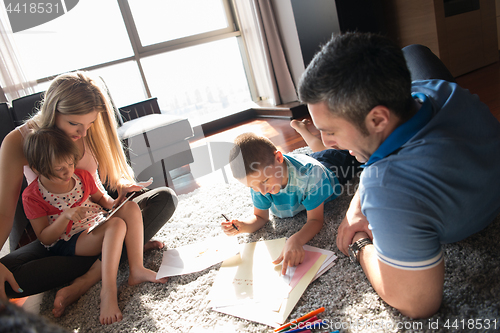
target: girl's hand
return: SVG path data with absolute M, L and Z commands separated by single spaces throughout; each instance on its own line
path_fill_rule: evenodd
M 94 209 L 90 207 L 89 207 L 77 206 L 79 207 L 74 207 L 64 211 L 63 214 L 66 219 L 74 221 L 79 221 L 83 219 L 87 216 L 89 211 L 94 211 Z

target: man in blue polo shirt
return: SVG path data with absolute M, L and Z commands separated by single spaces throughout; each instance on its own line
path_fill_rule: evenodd
M 444 280 L 444 260 L 441 244 L 459 241 L 485 228 L 500 212 L 500 179 L 498 173 L 500 162 L 500 125 L 486 106 L 474 95 L 452 82 L 437 79 L 413 81 L 402 51 L 387 38 L 373 34 L 349 33 L 332 38 L 315 57 L 304 73 L 299 86 L 299 98 L 308 105 L 315 126 L 320 130 L 323 142 L 328 147 L 333 146 L 349 150 L 364 166 L 358 190 L 353 198 L 345 218 L 339 227 L 337 237 L 337 247 L 355 262 L 360 263 L 371 284 L 382 299 L 405 315 L 415 318 L 429 317 L 436 312 L 441 304 Z

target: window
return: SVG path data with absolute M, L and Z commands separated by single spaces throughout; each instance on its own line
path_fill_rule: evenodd
M 240 39 L 241 35 L 237 28 L 229 0 L 120 0 L 115 1 L 83 0 L 67 13 L 45 24 L 13 34 L 28 78 L 39 80 L 38 91 L 45 90 L 51 78 L 61 73 L 78 69 L 88 70 L 103 77 L 112 94 L 115 104 L 119 107 L 138 102 L 150 97 L 157 97 L 162 112 L 185 117 L 195 126 L 248 108 L 252 100 L 248 80 Z
M 153 1 L 154 7 L 149 3 L 142 0 L 129 0 L 128 2 L 142 45 L 146 46 L 172 40 L 208 32 L 216 30 L 228 28 L 228 22 L 222 1 L 218 0 L 205 0 L 171 1 Z M 154 25 L 150 22 L 157 22 L 160 24 Z
M 159 98 L 160 109 L 167 113 L 186 116 L 190 119 L 196 119 L 196 123 L 205 123 L 216 118 L 220 118 L 226 115 L 241 111 L 245 103 L 250 101 L 247 83 L 236 38 L 234 37 L 181 49 L 144 58 L 142 62 L 146 79 L 150 85 L 152 96 L 164 96 L 161 100 Z

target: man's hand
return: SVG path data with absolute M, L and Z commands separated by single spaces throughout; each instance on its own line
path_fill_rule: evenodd
M 8 282 L 14 291 L 18 292 L 22 292 L 22 289 L 20 288 L 13 275 L 4 265 L 0 263 L 0 299 L 7 301 L 7 297 L 5 291 L 5 282 Z
M 277 259 L 272 262 L 276 265 L 283 261 L 282 270 L 281 274 L 285 276 L 288 266 L 292 266 L 293 267 L 298 265 L 304 261 L 305 253 L 303 247 L 299 242 L 295 241 L 295 239 L 292 235 L 287 241 L 281 253 Z
M 357 191 L 354 196 L 351 202 L 348 210 L 345 217 L 339 227 L 336 241 L 338 249 L 346 255 L 348 255 L 348 248 L 350 244 L 352 244 L 354 235 L 358 232 L 364 232 L 368 235 L 370 239 L 374 239 L 371 231 L 368 227 L 369 225 L 368 221 L 361 211 L 359 192 Z

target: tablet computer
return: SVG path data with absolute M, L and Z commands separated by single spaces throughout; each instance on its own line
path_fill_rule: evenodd
M 88 234 L 98 227 L 103 224 L 111 218 L 125 203 L 143 193 L 142 191 L 137 191 L 139 192 L 129 192 L 126 196 L 122 203 L 117 207 L 107 212 L 103 212 L 99 213 L 93 226 L 90 227 L 87 231 Z

